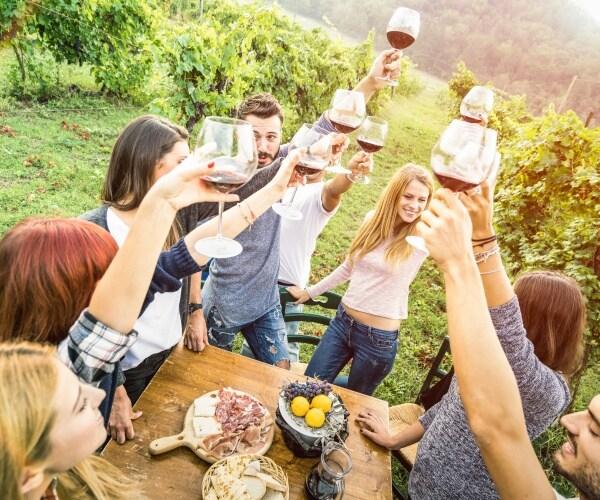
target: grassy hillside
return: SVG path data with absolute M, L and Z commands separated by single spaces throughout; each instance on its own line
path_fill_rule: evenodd
M 96 206 L 102 180 L 105 173 L 111 148 L 119 132 L 128 121 L 145 111 L 126 103 L 99 97 L 84 68 L 78 75 L 77 85 L 84 89 L 43 105 L 28 106 L 15 103 L 5 96 L 0 97 L 0 235 L 21 218 L 30 215 L 76 215 Z M 346 196 L 340 209 L 320 238 L 313 259 L 313 282 L 326 275 L 342 261 L 351 240 L 367 211 L 373 208 L 381 190 L 396 169 L 408 162 L 415 162 L 428 167 L 431 148 L 447 122 L 445 111 L 437 103 L 441 87 L 431 80 L 419 95 L 410 99 L 396 99 L 389 102 L 381 114 L 390 124 L 389 137 L 385 148 L 375 156 L 375 166 L 370 186 L 356 185 Z M 410 297 L 410 317 L 402 324 L 400 346 L 394 370 L 375 395 L 387 400 L 391 405 L 413 400 L 446 330 L 443 284 L 433 263 L 428 259 L 412 286 Z M 577 407 L 582 408 L 600 386 L 600 370 L 596 367 L 588 371 L 582 382 Z M 560 444 L 562 433 L 554 428 L 539 440 L 541 455 L 546 456 Z M 0 54 L 0 89 L 5 88 L 7 65 L 12 53 L 5 51 Z M 355 141 L 345 158 L 349 158 L 356 149 Z

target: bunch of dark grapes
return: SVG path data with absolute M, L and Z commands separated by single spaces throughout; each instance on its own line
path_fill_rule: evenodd
M 320 394 L 328 395 L 332 389 L 330 384 L 326 381 L 320 381 L 314 382 L 310 381 L 305 383 L 294 382 L 287 385 L 283 390 L 283 394 L 286 400 L 289 401 L 293 400 L 296 396 L 303 396 L 310 402 L 312 398 Z

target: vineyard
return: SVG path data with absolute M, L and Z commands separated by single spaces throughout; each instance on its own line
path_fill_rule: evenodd
M 194 132 L 205 115 L 231 115 L 242 98 L 264 90 L 273 93 L 285 108 L 284 137 L 289 138 L 302 122 L 311 122 L 326 108 L 336 88 L 352 88 L 366 73 L 373 58 L 373 32 L 360 45 L 350 46 L 318 29 L 305 30 L 281 13 L 278 7 L 255 3 L 242 6 L 228 1 L 205 1 L 202 20 L 191 2 L 49 0 L 41 3 L 18 0 L 7 0 L 0 9 L 0 150 L 0 234 L 26 215 L 76 215 L 96 206 L 110 151 L 121 128 L 136 115 L 151 112 L 171 118 Z M 577 395 L 573 407 L 582 408 L 600 388 L 600 256 L 600 129 L 588 130 L 572 110 L 560 115 L 551 106 L 535 117 L 528 109 L 525 98 L 496 89 L 496 102 L 489 126 L 498 130 L 502 167 L 496 190 L 496 226 L 503 254 L 512 276 L 531 269 L 557 269 L 575 278 L 584 291 L 589 311 L 584 366 L 570 382 Z M 385 117 L 390 123 L 390 136 L 384 150 L 377 154 L 372 185 L 353 188 L 319 241 L 313 261 L 313 282 L 324 276 L 340 262 L 356 229 L 394 170 L 410 160 L 428 166 L 430 149 L 447 123 L 458 114 L 460 100 L 479 79 L 460 63 L 446 86 L 433 88 L 416 75 L 412 61 L 404 56 L 400 85 L 391 99 L 389 91 L 381 91 L 370 103 L 370 112 Z M 410 317 L 403 326 L 397 366 L 375 395 L 394 404 L 412 400 L 445 331 L 443 283 L 435 266 L 427 262 L 411 289 Z M 538 452 L 545 461 L 562 438 L 557 426 L 538 439 Z M 552 476 L 557 488 L 567 493 L 565 485 Z

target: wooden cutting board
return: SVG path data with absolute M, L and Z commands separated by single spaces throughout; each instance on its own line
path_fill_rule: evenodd
M 208 454 L 208 451 L 203 448 L 202 441 L 208 436 L 196 437 L 193 427 L 194 407 L 194 403 L 192 403 L 185 416 L 183 429 L 180 434 L 165 437 L 157 439 L 151 442 L 149 446 L 149 451 L 151 455 L 156 455 L 161 454 L 182 446 L 188 447 L 200 458 L 210 463 L 214 463 L 220 459 Z M 275 429 L 273 418 L 268 409 L 261 403 L 266 411 L 266 420 L 270 427 L 266 435 L 266 440 L 264 446 L 259 450 L 252 453 L 258 455 L 263 455 L 267 452 L 271 445 L 274 437 Z M 219 390 L 206 393 L 203 397 L 213 394 L 217 395 Z M 256 398 L 246 393 L 249 396 L 258 401 Z M 249 453 L 246 451 L 241 454 Z M 239 453 L 234 453 L 232 456 Z M 240 393 L 242 391 L 235 391 Z

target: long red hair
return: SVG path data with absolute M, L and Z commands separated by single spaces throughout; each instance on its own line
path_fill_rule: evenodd
M 78 219 L 50 218 L 26 218 L 10 229 L 0 241 L 0 341 L 19 339 L 57 344 L 67 336 L 69 329 L 89 302 L 97 282 L 103 275 L 118 250 L 116 242 L 106 230 L 90 222 Z

